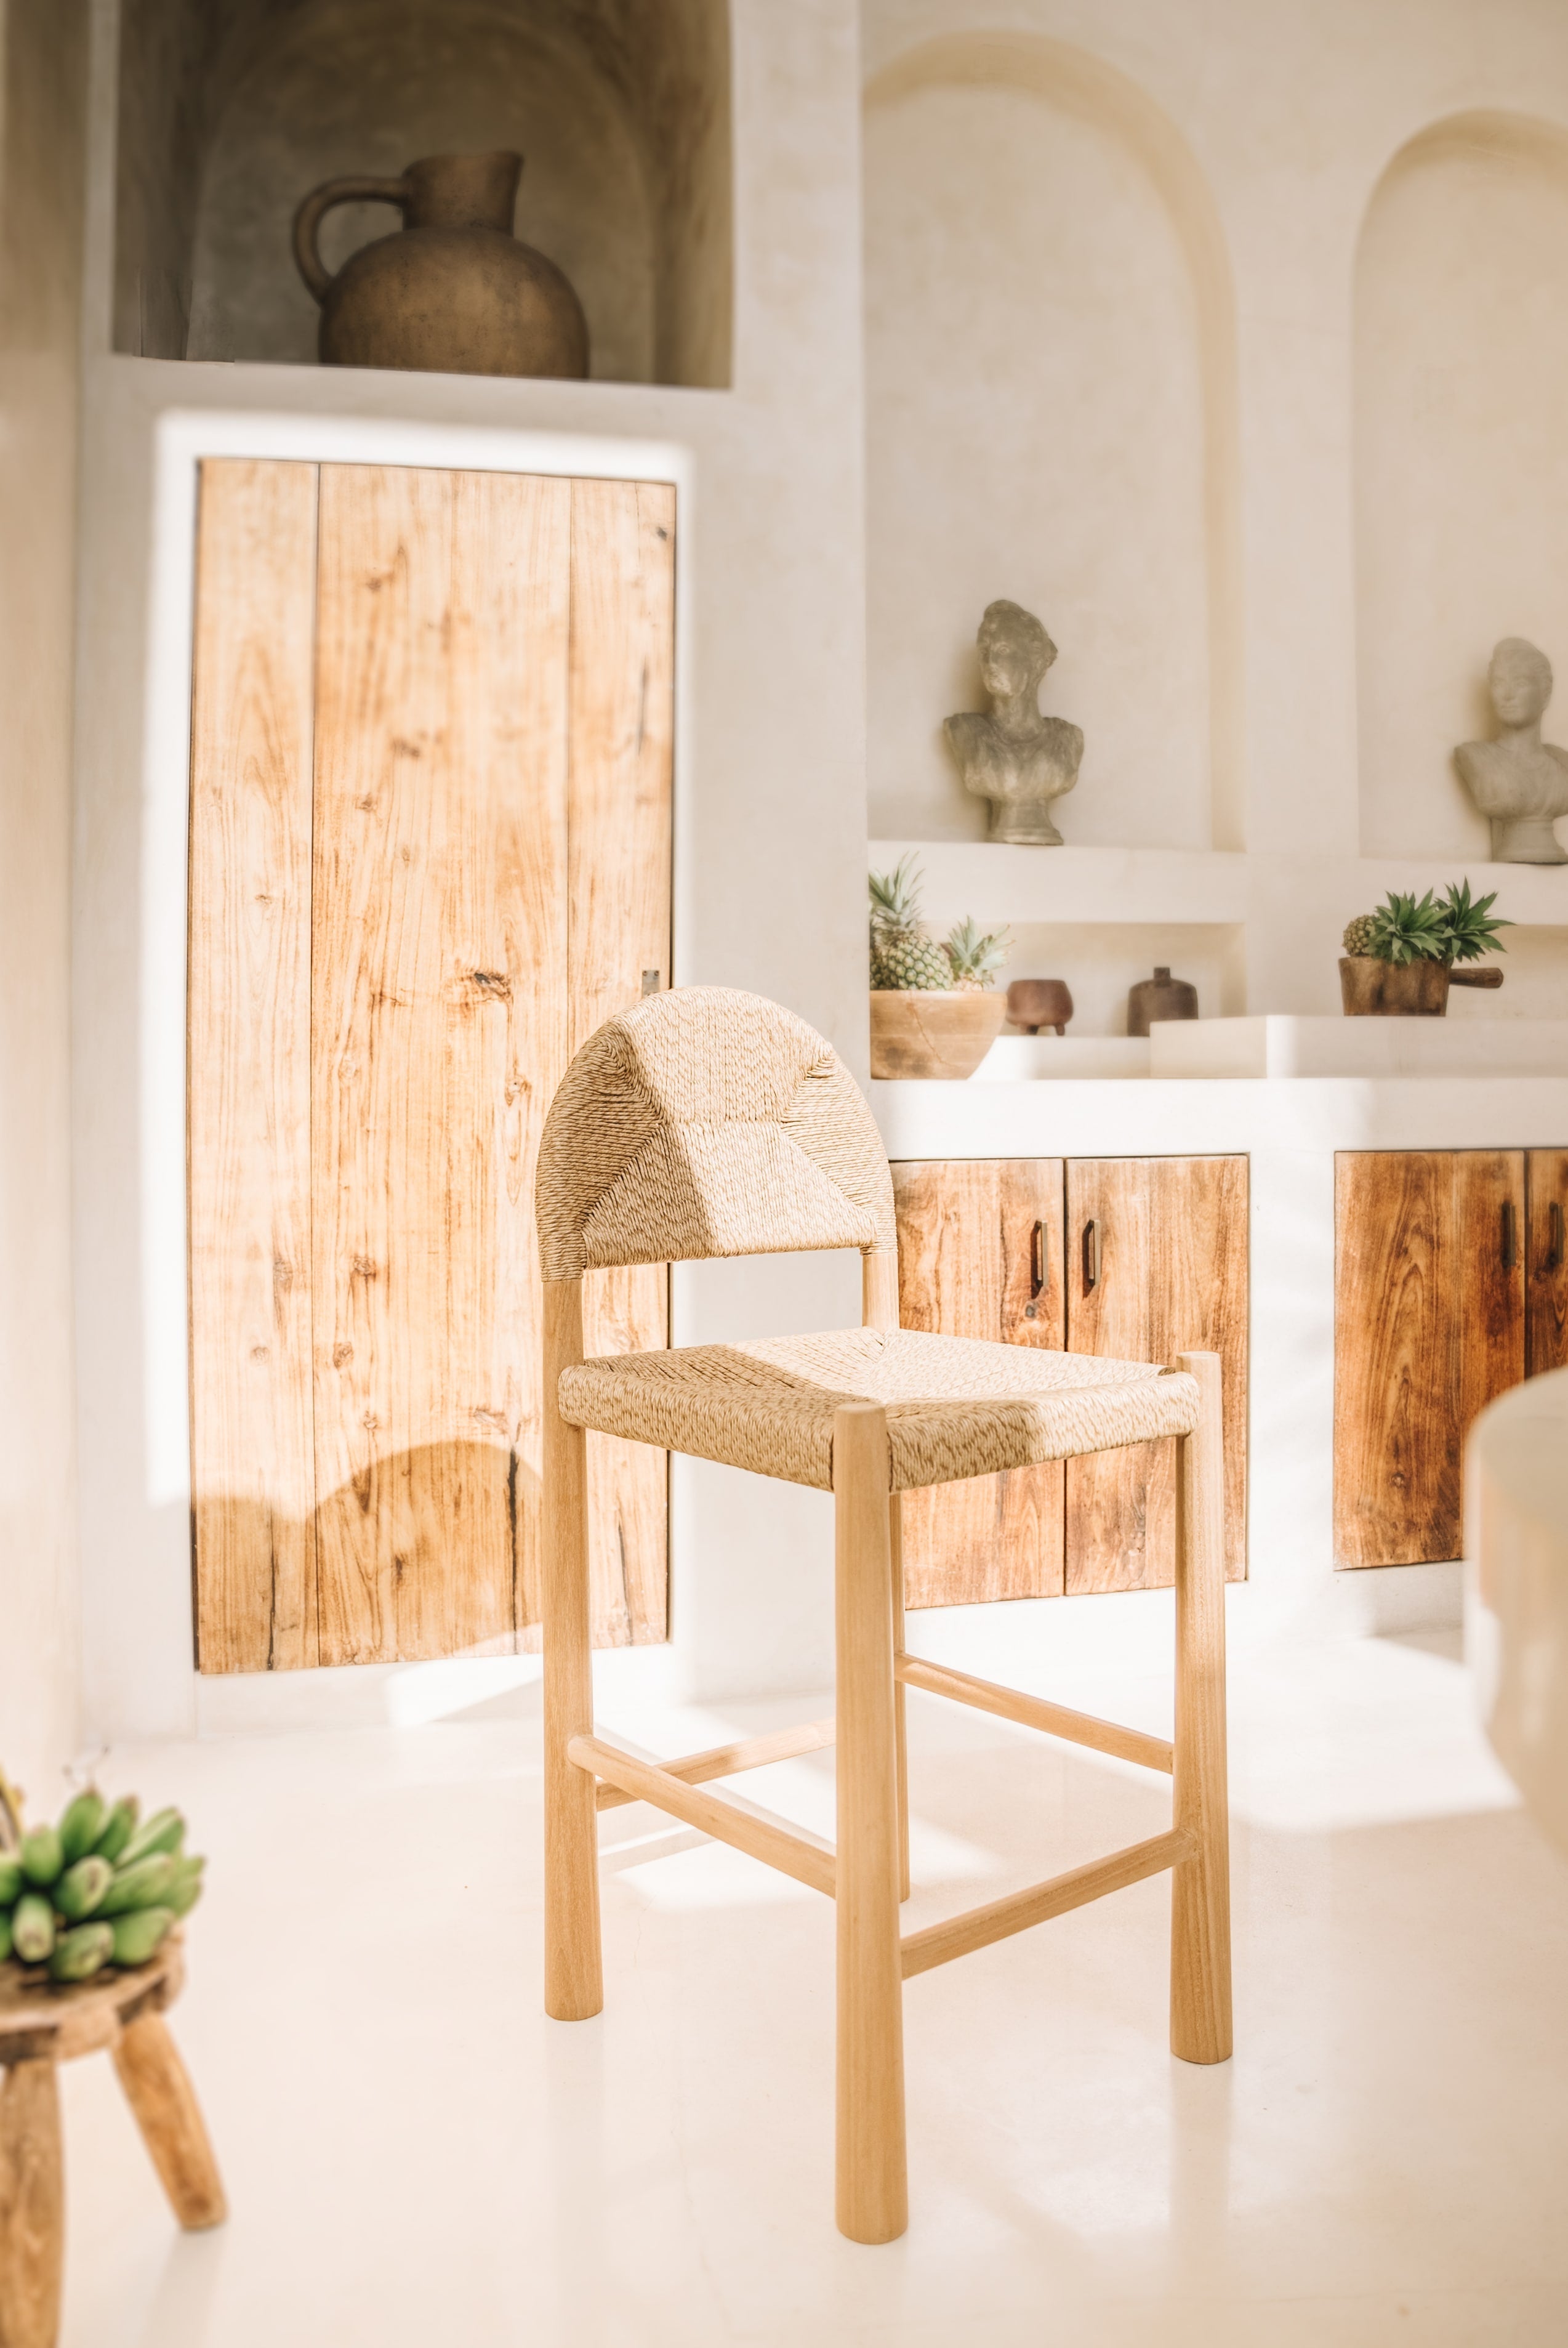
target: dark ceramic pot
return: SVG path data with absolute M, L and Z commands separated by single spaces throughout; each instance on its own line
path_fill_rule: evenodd
M 322 306 L 319 350 L 323 364 L 394 369 L 578 378 L 588 374 L 589 345 L 586 320 L 573 287 L 550 260 L 515 238 L 512 222 L 523 158 L 511 151 L 437 157 L 413 163 L 399 180 L 349 176 L 326 182 L 303 200 L 294 221 L 293 251 L 302 278 Z M 321 262 L 317 242 L 321 221 L 333 206 L 357 200 L 386 202 L 403 210 L 405 228 L 358 250 L 333 278 Z
M 1190 983 L 1173 978 L 1168 966 L 1156 966 L 1153 978 L 1137 983 L 1130 989 L 1127 1030 L 1128 1036 L 1147 1036 L 1154 1021 L 1190 1020 L 1198 1018 L 1198 990 Z

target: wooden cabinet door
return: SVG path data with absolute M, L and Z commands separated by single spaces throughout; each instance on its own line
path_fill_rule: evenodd
M 1456 1560 L 1462 1554 L 1460 1472 L 1464 1436 L 1484 1404 L 1525 1375 L 1524 1161 L 1519 1151 L 1340 1152 L 1336 1160 L 1336 1286 L 1334 1503 L 1336 1565 L 1347 1568 Z
M 1226 1576 L 1245 1575 L 1248 1317 L 1249 1167 L 1245 1157 L 1068 1160 L 1066 1178 L 1067 1339 L 1069 1350 L 1163 1365 L 1181 1349 L 1215 1350 L 1224 1364 Z M 1173 1577 L 1175 1525 L 1174 1438 L 1067 1461 L 1066 1587 L 1069 1593 L 1169 1586 Z
M 1568 1150 L 1532 1150 L 1526 1154 L 1526 1228 L 1525 1249 L 1526 1307 L 1526 1367 L 1531 1375 L 1568 1365 Z
M 1065 1331 L 1061 1239 L 1062 1164 L 1055 1159 L 900 1163 L 892 1168 L 897 1217 L 901 1326 L 952 1335 L 1061 1349 Z M 922 1607 L 1061 1594 L 1063 1585 L 1063 1468 L 1055 1462 L 907 1494 L 903 1505 L 907 1603 Z
M 637 1000 L 643 970 L 669 971 L 674 496 L 667 486 L 498 474 L 222 461 L 202 467 L 192 744 L 189 1083 L 193 1503 L 199 1664 L 209 1673 L 509 1650 L 536 1643 L 541 1401 L 533 1175 L 543 1115 L 574 1048 L 610 1009 Z M 665 1468 L 661 1454 L 590 1444 L 590 1545 L 595 1634 L 605 1644 L 665 1635 Z M 665 1343 L 667 1282 L 655 1269 L 595 1277 L 584 1298 L 589 1348 Z

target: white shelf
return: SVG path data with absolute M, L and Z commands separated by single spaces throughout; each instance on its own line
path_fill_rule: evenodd
M 970 912 L 982 922 L 1232 926 L 1315 907 L 1337 928 L 1355 910 L 1370 910 L 1391 891 L 1438 891 L 1466 876 L 1475 896 L 1497 892 L 1500 911 L 1520 926 L 1568 926 L 1568 868 L 1496 863 L 1462 855 L 1406 860 L 1321 854 L 1091 847 L 1020 847 L 985 841 L 880 839 L 868 843 L 871 868 L 885 871 L 907 852 L 917 857 L 923 872 L 925 914 L 934 928 Z
M 917 856 L 924 878 L 924 911 L 937 929 L 968 912 L 983 922 L 1239 925 L 1246 917 L 1248 859 L 1243 854 L 1213 851 L 1102 847 L 1026 847 L 980 841 L 879 841 L 869 844 L 872 869 L 886 870 L 907 852 Z
M 1078 1035 L 1063 1037 L 1003 1032 L 999 1035 L 969 1082 L 1064 1081 L 1082 1078 L 1122 1079 L 1147 1078 L 1151 1073 L 1151 1045 L 1146 1037 Z
M 1281 1077 L 1410 1076 L 1568 1076 L 1568 1020 L 1456 1020 L 1420 1017 L 1303 1017 L 1263 1015 L 1156 1023 L 1150 1032 L 1150 1074 L 1155 1077 Z

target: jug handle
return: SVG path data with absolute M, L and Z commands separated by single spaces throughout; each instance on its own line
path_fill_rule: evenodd
M 327 211 L 338 205 L 354 201 L 381 201 L 401 207 L 406 203 L 408 190 L 406 180 L 354 175 L 331 180 L 313 191 L 300 205 L 293 222 L 293 252 L 300 274 L 318 304 L 323 301 L 333 280 L 321 260 L 318 244 L 319 227 Z

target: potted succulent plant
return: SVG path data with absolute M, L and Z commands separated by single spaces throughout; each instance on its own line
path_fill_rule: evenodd
M 1343 933 L 1344 954 L 1339 963 L 1343 1006 L 1346 1015 L 1446 1015 L 1450 984 L 1486 988 L 1501 987 L 1504 974 L 1493 967 L 1460 968 L 1478 962 L 1484 953 L 1507 951 L 1498 932 L 1511 922 L 1491 914 L 1495 891 L 1472 901 L 1467 879 L 1435 898 L 1430 890 L 1418 901 L 1413 893 L 1391 892 L 1376 912 L 1356 916 Z
M 956 925 L 944 943 L 932 940 L 919 916 L 919 868 L 906 855 L 890 874 L 870 874 L 871 1074 L 876 1078 L 965 1078 L 973 1073 L 995 1038 L 1005 1016 L 1005 997 L 994 989 L 995 973 L 1005 959 L 1010 939 L 1006 930 L 982 933 L 971 916 Z

